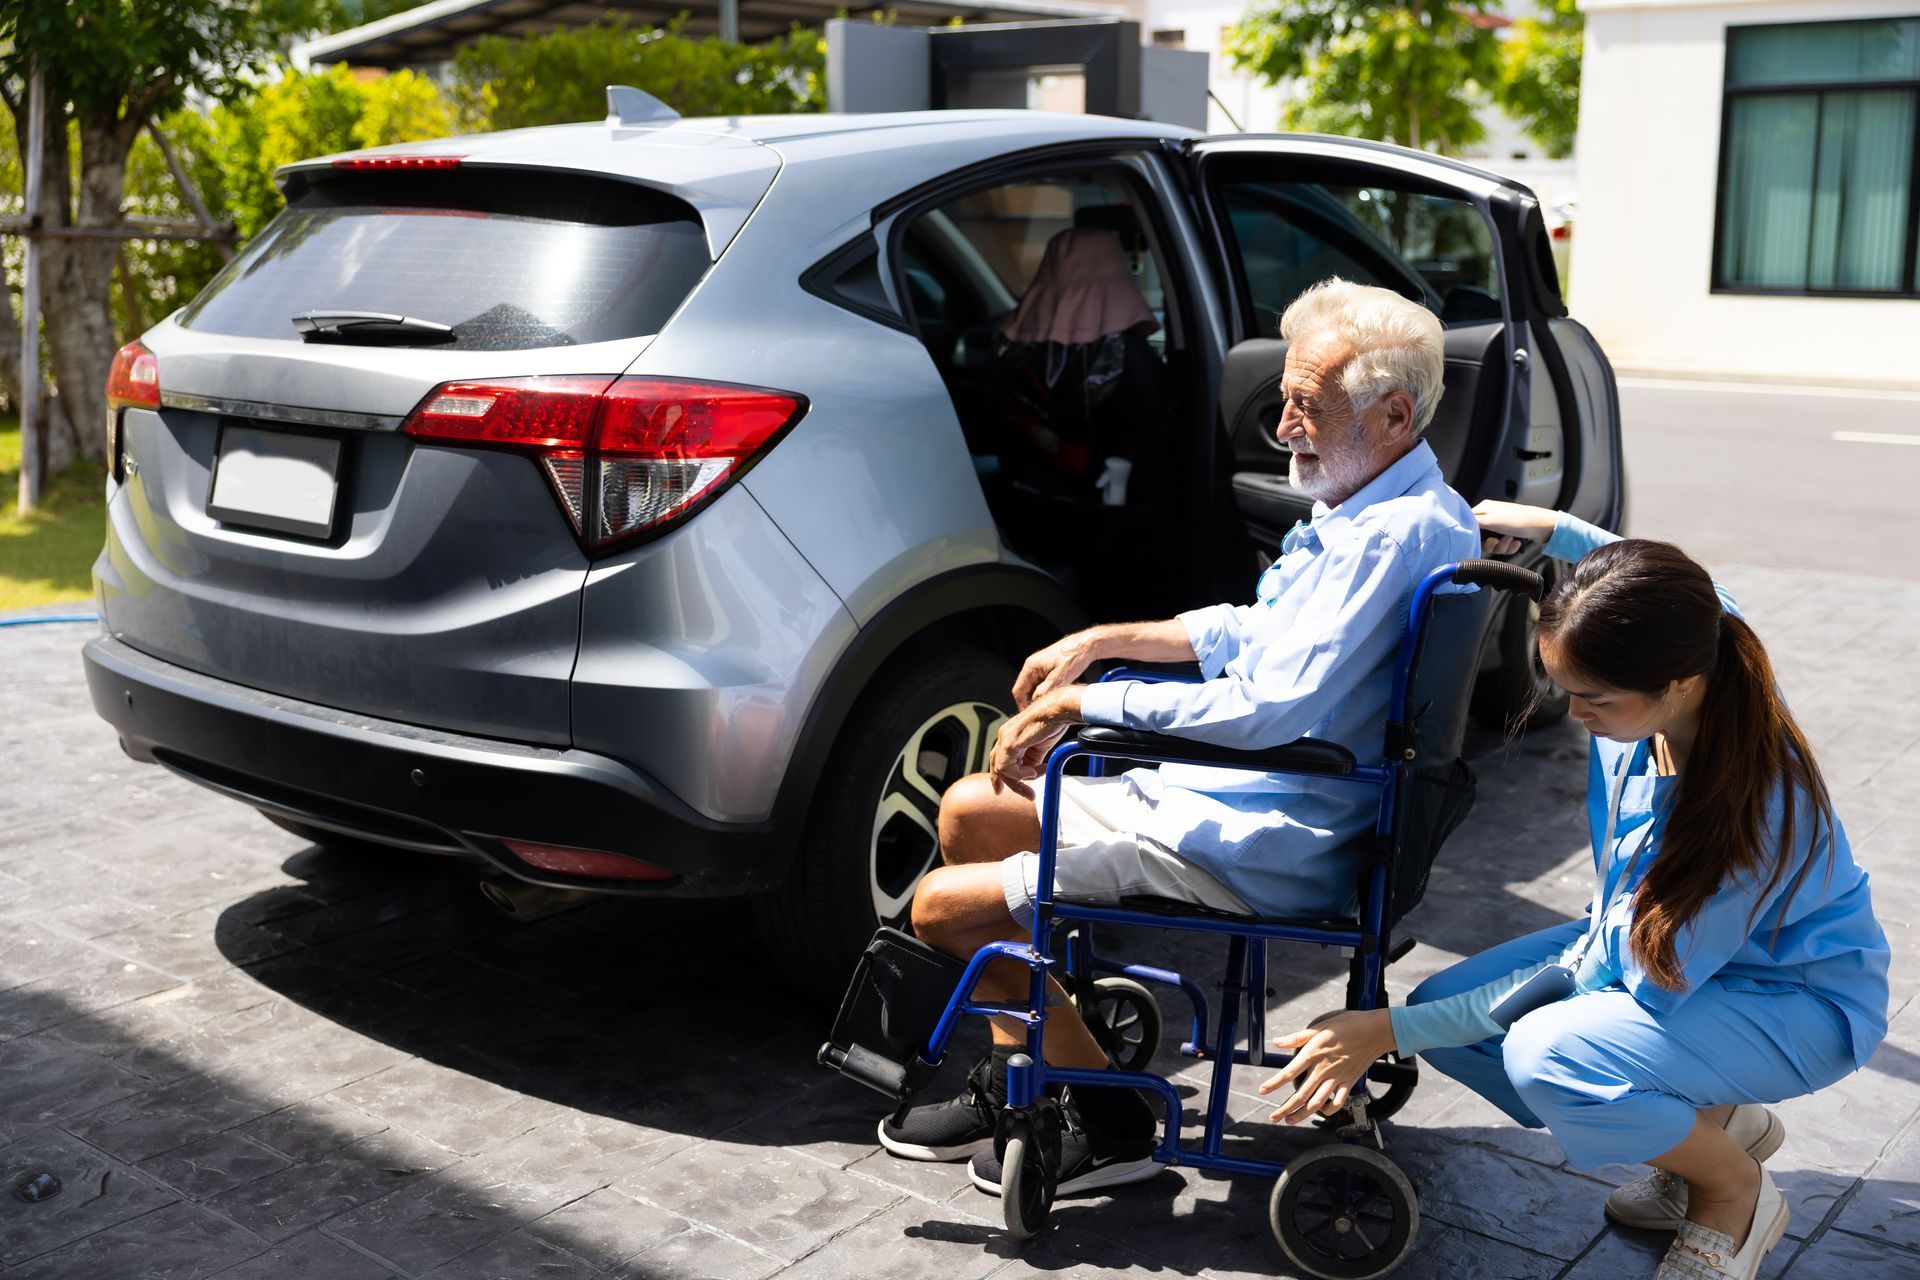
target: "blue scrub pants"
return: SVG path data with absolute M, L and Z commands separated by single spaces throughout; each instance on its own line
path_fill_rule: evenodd
M 1719 976 L 1704 983 L 1670 1014 L 1650 1013 L 1620 987 L 1580 993 L 1525 1015 L 1504 1034 L 1469 1046 L 1425 1051 L 1421 1057 L 1433 1067 L 1467 1085 L 1527 1128 L 1548 1127 L 1575 1168 L 1647 1161 L 1677 1146 L 1691 1132 L 1697 1109 L 1729 1103 L 1771 1102 L 1816 1091 L 1852 1072 L 1851 1034 L 1843 1014 L 1803 988 Z M 1549 963 L 1580 937 L 1586 921 L 1578 920 L 1501 944 L 1435 975 L 1410 993 L 1410 1006 L 1473 990 L 1526 965 Z

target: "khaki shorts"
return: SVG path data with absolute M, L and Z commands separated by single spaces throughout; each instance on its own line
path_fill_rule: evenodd
M 1154 806 L 1124 776 L 1108 778 L 1065 777 L 1060 800 L 1054 884 L 1055 897 L 1109 903 L 1131 896 L 1165 897 L 1234 913 L 1255 914 L 1244 900 L 1203 870 L 1137 830 L 1154 813 Z M 1002 885 L 1007 907 L 1017 923 L 1032 927 L 1040 858 L 1035 852 L 1022 852 L 1003 860 Z

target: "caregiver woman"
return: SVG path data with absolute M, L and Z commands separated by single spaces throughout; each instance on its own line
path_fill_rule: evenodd
M 1855 863 L 1806 740 L 1780 699 L 1765 649 L 1701 567 L 1669 544 L 1618 538 L 1566 515 L 1511 503 L 1483 502 L 1474 511 L 1495 553 L 1544 537 L 1549 556 L 1576 563 L 1542 603 L 1537 636 L 1544 671 L 1569 694 L 1570 714 L 1592 734 L 1587 804 L 1598 873 L 1591 916 L 1499 945 L 1430 978 L 1394 1009 L 1340 1013 L 1274 1042 L 1299 1054 L 1261 1089 L 1300 1082 L 1272 1118 L 1290 1123 L 1338 1108 L 1365 1067 L 1388 1049 L 1420 1056 L 1493 1102 L 1523 1126 L 1549 1128 L 1575 1167 L 1646 1161 L 1655 1173 L 1608 1196 L 1607 1215 L 1630 1226 L 1677 1231 L 1655 1280 L 1751 1280 L 1787 1225 L 1789 1211 L 1761 1163 L 1780 1146 L 1785 1126 L 1763 1103 L 1818 1091 L 1864 1064 L 1886 1031 L 1888 944 L 1872 913 L 1867 874 Z

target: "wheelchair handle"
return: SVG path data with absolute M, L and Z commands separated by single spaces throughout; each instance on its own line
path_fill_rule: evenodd
M 1452 580 L 1457 583 L 1491 588 L 1496 590 L 1521 593 L 1535 600 L 1540 599 L 1544 592 L 1545 582 L 1540 574 L 1513 564 L 1495 560 L 1474 559 L 1458 562 Z

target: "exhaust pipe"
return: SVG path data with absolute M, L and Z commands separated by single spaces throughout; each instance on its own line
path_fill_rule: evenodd
M 488 902 L 513 919 L 524 922 L 541 919 L 582 904 L 586 900 L 597 895 L 585 890 L 557 888 L 535 884 L 509 876 L 494 876 L 481 879 L 478 888 Z

